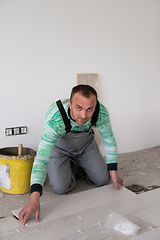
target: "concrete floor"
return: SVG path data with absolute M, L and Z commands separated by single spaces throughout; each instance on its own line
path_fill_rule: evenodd
M 118 155 L 118 172 L 120 176 L 124 181 L 124 187 L 127 187 L 136 184 L 140 185 L 149 190 L 151 190 L 151 186 L 160 186 L 160 147 L 157 147 L 144 150 L 131 153 L 123 154 Z M 13 195 L 4 193 L 0 191 L 0 219 L 5 221 L 6 217 L 12 216 L 12 210 L 21 208 L 28 202 L 29 198 L 29 193 L 22 195 Z M 41 203 L 47 201 L 60 198 L 61 197 L 52 192 L 49 186 L 48 179 L 47 179 L 44 186 L 43 193 L 41 199 Z M 81 180 L 77 180 L 76 188 L 66 195 L 69 195 L 87 190 L 94 188 L 88 184 L 85 179 Z M 143 188 L 139 193 L 143 194 Z
M 146 188 L 152 186 L 160 186 L 160 147 L 154 147 L 156 148 L 152 148 L 144 150 L 131 153 L 123 154 L 119 155 L 118 158 L 119 165 L 119 169 L 118 171 L 124 182 L 124 186 L 126 187 L 132 185 L 132 184 L 136 184 L 144 186 Z

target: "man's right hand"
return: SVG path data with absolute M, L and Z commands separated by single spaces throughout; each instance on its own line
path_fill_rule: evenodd
M 37 222 L 39 222 L 40 206 L 39 200 L 40 196 L 40 193 L 38 192 L 33 192 L 30 197 L 30 200 L 28 202 L 19 213 L 19 221 L 23 224 L 25 224 L 27 219 L 33 211 L 34 213 L 35 211 L 35 217 Z

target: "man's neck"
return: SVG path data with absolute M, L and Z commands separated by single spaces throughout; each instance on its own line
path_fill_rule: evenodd
M 72 119 L 75 123 L 75 121 L 71 116 L 70 112 L 70 108 L 68 106 L 68 114 L 71 120 Z

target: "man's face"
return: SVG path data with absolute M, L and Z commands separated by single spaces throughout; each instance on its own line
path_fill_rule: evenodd
M 86 98 L 81 95 L 80 93 L 75 93 L 72 99 L 72 103 L 69 99 L 69 104 L 71 117 L 75 120 L 78 125 L 84 125 L 92 116 L 94 112 L 96 105 L 97 101 L 95 96 L 92 94 L 91 93 L 90 98 Z

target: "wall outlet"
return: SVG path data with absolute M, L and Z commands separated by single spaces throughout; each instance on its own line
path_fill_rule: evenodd
M 23 134 L 27 134 L 27 126 L 22 126 L 20 127 L 16 127 L 6 128 L 5 131 L 6 136 L 19 135 Z
M 14 135 L 16 135 L 20 134 L 20 129 L 19 128 L 15 128 L 13 129 Z
M 26 134 L 27 132 L 27 127 L 21 127 L 21 134 Z
M 5 131 L 6 136 L 11 136 L 12 134 L 12 128 L 6 128 Z

